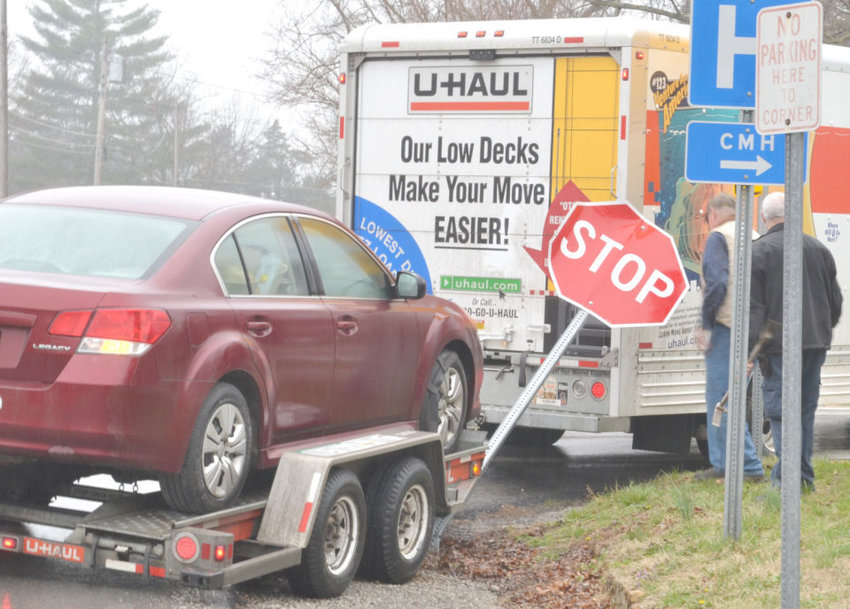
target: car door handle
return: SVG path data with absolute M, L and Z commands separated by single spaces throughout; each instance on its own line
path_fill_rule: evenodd
M 267 321 L 260 321 L 257 320 L 253 321 L 248 321 L 247 324 L 248 332 L 252 335 L 259 338 L 263 338 L 271 334 L 273 327 L 271 323 Z
M 359 326 L 356 320 L 349 317 L 345 317 L 337 320 L 337 328 L 339 333 L 346 336 L 351 336 L 357 333 Z

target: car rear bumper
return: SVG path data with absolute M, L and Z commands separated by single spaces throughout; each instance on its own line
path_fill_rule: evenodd
M 126 382 L 130 379 L 138 380 L 132 358 L 100 358 L 96 369 L 81 377 L 77 375 L 74 382 L 63 380 L 65 373 L 54 383 L 47 385 L 0 382 L 0 454 L 27 456 L 45 460 L 153 471 L 172 472 L 179 470 L 186 450 L 185 440 L 189 435 L 193 413 L 181 412 L 179 405 L 182 386 L 180 382 L 159 380 L 155 383 Z

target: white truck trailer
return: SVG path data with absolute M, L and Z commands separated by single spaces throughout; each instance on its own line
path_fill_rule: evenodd
M 499 424 L 576 311 L 555 295 L 545 262 L 549 241 L 573 202 L 626 200 L 674 237 L 693 288 L 665 327 L 610 329 L 597 320 L 586 324 L 522 416 L 514 437 L 552 443 L 565 431 L 632 431 L 636 448 L 682 452 L 705 425 L 703 357 L 694 342 L 701 301 L 699 282 L 701 252 L 706 236 L 705 207 L 712 194 L 732 186 L 688 183 L 684 178 L 686 125 L 691 121 L 738 121 L 740 111 L 689 107 L 689 29 L 684 25 L 618 18 L 421 24 L 370 25 L 354 31 L 343 45 L 340 94 L 338 213 L 392 269 L 410 269 L 425 277 L 432 292 L 461 304 L 478 325 L 485 356 L 485 378 L 481 396 L 485 428 Z M 824 48 L 823 125 L 810 140 L 810 180 L 806 186 L 807 230 L 828 244 L 837 259 L 843 287 L 850 276 L 847 175 L 841 164 L 850 152 L 850 49 Z M 848 315 L 844 315 L 824 370 L 823 405 L 846 405 L 850 399 Z

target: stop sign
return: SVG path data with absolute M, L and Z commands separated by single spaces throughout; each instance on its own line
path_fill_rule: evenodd
M 576 203 L 550 241 L 548 260 L 550 275 L 560 296 L 590 312 L 611 326 L 664 325 L 687 291 L 688 283 L 672 237 L 648 221 L 627 202 L 611 202 L 607 203 Z

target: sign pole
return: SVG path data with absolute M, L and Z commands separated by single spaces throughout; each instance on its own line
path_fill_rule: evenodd
M 572 340 L 584 323 L 588 315 L 587 310 L 579 309 L 569 325 L 562 334 L 511 409 L 505 418 L 500 424 L 489 441 L 482 467 L 482 471 L 487 468 L 488 464 L 498 451 L 522 414 L 525 410 Z
M 801 517 L 801 388 L 802 374 L 802 289 L 803 171 L 804 133 L 792 133 L 786 139 L 788 181 L 786 188 L 783 264 L 783 349 L 782 383 L 781 494 L 782 503 L 781 514 L 782 535 L 781 552 L 781 609 L 798 609 L 800 605 L 800 539 Z
M 739 189 L 737 204 L 735 243 L 735 280 L 732 289 L 733 302 L 732 337 L 730 348 L 729 386 L 730 406 L 727 416 L 727 432 L 725 486 L 725 511 L 724 538 L 740 539 L 742 524 L 743 472 L 745 445 L 749 313 L 752 243 L 753 189 L 750 185 L 742 185 Z M 742 120 L 746 123 L 752 122 L 752 111 L 743 111 Z

